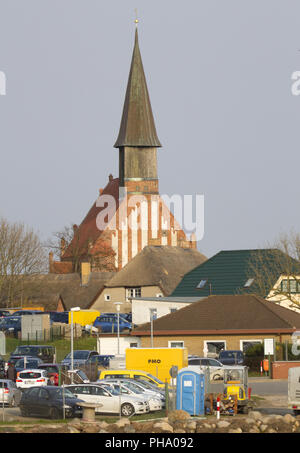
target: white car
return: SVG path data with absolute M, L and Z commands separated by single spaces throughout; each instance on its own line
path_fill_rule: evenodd
M 19 388 L 24 388 L 22 389 L 29 388 L 35 386 L 47 386 L 50 382 L 48 375 L 46 370 L 40 369 L 26 369 L 19 372 L 18 372 L 16 380 L 16 386 Z
M 188 361 L 188 365 L 191 366 L 199 366 L 201 370 L 205 370 L 209 368 L 210 372 L 210 377 L 211 381 L 218 381 L 223 380 L 224 372 L 224 366 L 222 363 L 215 359 L 204 357 L 190 356 Z
M 118 394 L 121 390 L 121 395 L 129 395 L 137 397 L 147 401 L 149 405 L 150 412 L 154 411 L 158 411 L 162 410 L 162 402 L 161 398 L 160 398 L 155 395 L 144 392 L 130 383 L 125 382 L 123 383 L 113 382 L 106 380 L 106 382 L 98 384 L 102 385 L 109 390 L 110 388 L 114 389 Z
M 139 397 L 135 397 L 131 395 L 124 395 L 117 393 L 114 389 L 109 390 L 102 385 L 94 384 L 75 384 L 64 386 L 69 390 L 78 398 L 89 403 L 99 403 L 99 407 L 96 407 L 95 412 L 98 413 L 109 413 L 118 414 L 121 412 L 121 416 L 129 417 L 135 414 L 139 414 L 148 413 L 150 410 L 149 405 L 146 399 L 142 399 Z
M 0 406 L 5 405 L 7 405 L 11 407 L 14 407 L 18 405 L 20 401 L 22 394 L 21 390 L 17 388 L 15 383 L 11 380 L 5 379 L 0 379 Z

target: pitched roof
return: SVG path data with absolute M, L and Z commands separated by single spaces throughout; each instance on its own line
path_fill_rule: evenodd
M 152 286 L 159 286 L 165 295 L 169 295 L 177 285 L 184 274 L 206 260 L 205 256 L 201 254 L 198 250 L 179 247 L 167 246 L 147 246 L 137 255 L 108 282 L 105 286 L 110 287 L 129 287 Z
M 105 207 L 97 207 L 97 199 L 92 206 L 88 213 L 80 225 L 77 229 L 73 239 L 67 248 L 65 252 L 62 257 L 62 259 L 67 259 L 73 256 L 74 250 L 76 250 L 77 256 L 84 254 L 87 250 L 89 241 L 94 245 L 96 241 L 102 233 L 104 231 L 98 229 L 96 220 L 98 215 Z M 114 178 L 116 179 L 111 179 L 102 192 L 102 196 L 110 195 L 114 198 L 116 210 L 118 209 L 119 203 L 119 178 Z M 112 214 L 116 213 L 114 211 Z
M 277 331 L 291 331 L 300 327 L 300 314 L 294 311 L 280 306 L 273 302 L 265 300 L 256 295 L 250 294 L 244 295 L 234 295 L 210 296 L 177 311 L 156 319 L 153 323 L 153 329 L 155 335 L 164 334 L 186 333 L 187 334 L 209 334 L 231 333 L 241 331 L 247 332 L 256 331 L 264 332 Z M 150 323 L 146 323 L 136 328 L 132 333 L 134 335 L 150 334 Z
M 258 293 L 265 298 L 275 284 L 279 277 L 285 271 L 287 258 L 298 270 L 300 263 L 277 249 L 254 249 L 252 250 L 239 250 L 221 251 L 185 275 L 172 294 L 172 296 L 201 297 L 213 294 L 219 295 L 221 294 Z M 258 286 L 257 277 L 249 287 L 245 287 L 246 282 L 251 276 L 256 277 L 258 274 L 261 277 L 260 288 Z M 203 288 L 196 288 L 202 280 Z M 255 271 L 255 275 L 251 273 Z M 262 287 L 264 290 L 262 295 Z
M 119 133 L 117 140 L 114 147 L 130 146 L 137 147 L 162 147 L 157 136 L 150 100 L 139 47 L 137 29 L 135 35 L 135 40 L 130 71 L 123 110 Z
M 24 288 L 22 300 L 24 305 L 26 301 L 31 301 L 36 306 L 43 306 L 49 310 L 56 309 L 54 308 L 55 301 L 59 301 L 60 296 L 67 311 L 72 307 L 77 306 L 83 309 L 87 309 L 95 298 L 102 290 L 105 283 L 115 274 L 112 272 L 92 272 L 88 284 L 84 286 L 81 285 L 81 280 L 80 275 L 76 273 L 66 274 L 47 274 L 31 276 L 25 279 L 23 286 Z M 20 305 L 17 300 L 14 305 Z

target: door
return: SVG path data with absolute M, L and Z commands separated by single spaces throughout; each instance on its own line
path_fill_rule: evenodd
M 101 413 L 116 413 L 118 412 L 117 407 L 115 396 L 110 394 L 110 393 L 103 388 L 99 386 L 90 386 L 91 396 L 91 402 L 98 403 L 100 405 L 96 408 L 96 412 Z
M 190 373 L 186 372 L 181 375 L 180 382 L 180 388 L 179 392 L 180 398 L 180 409 L 181 409 L 187 412 L 191 415 L 196 415 L 196 387 L 197 383 L 196 380 L 196 376 L 194 373 Z

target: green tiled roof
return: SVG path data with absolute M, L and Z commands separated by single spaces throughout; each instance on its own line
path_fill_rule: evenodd
M 286 255 L 278 249 L 254 249 L 252 250 L 243 250 L 221 251 L 185 275 L 174 291 L 171 296 L 182 297 L 200 297 L 212 295 L 223 295 L 247 293 L 256 293 L 265 298 L 280 276 L 282 274 L 286 272 L 287 262 L 299 271 L 299 262 Z M 257 283 L 258 278 L 255 278 L 253 282 L 248 288 L 243 287 L 249 278 L 257 276 L 259 273 L 260 277 L 259 288 Z M 206 281 L 205 285 L 201 289 L 197 288 L 201 280 Z M 252 266 L 255 266 L 255 276 L 252 270 Z M 265 294 L 261 294 L 263 286 Z

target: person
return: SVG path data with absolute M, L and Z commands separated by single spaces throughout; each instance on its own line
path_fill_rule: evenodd
M 16 378 L 16 374 L 17 374 L 14 364 L 15 363 L 9 363 L 7 371 L 7 379 L 11 380 L 15 382 Z

